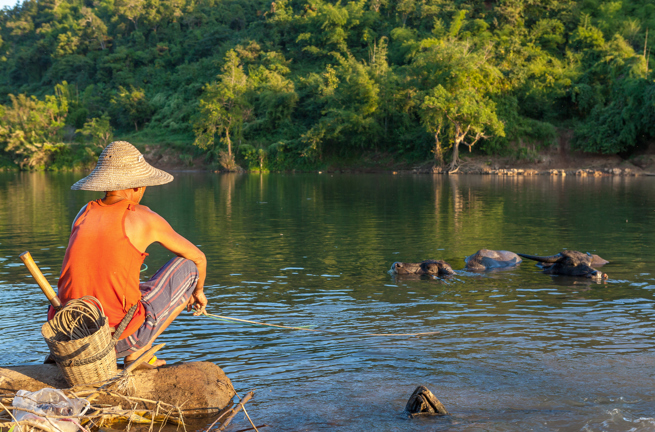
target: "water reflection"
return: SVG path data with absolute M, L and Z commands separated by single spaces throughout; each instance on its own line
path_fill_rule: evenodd
M 260 389 L 250 414 L 280 430 L 367 430 L 375 423 L 375 430 L 646 430 L 653 427 L 655 388 L 652 376 L 655 356 L 653 251 L 655 197 L 651 178 L 450 176 L 226 175 L 179 173 L 172 184 L 148 189 L 144 203 L 165 217 L 181 233 L 203 248 L 210 262 L 207 289 L 211 310 L 217 313 L 277 324 L 322 328 L 349 333 L 394 333 L 440 331 L 440 335 L 421 338 L 370 338 L 341 334 L 322 335 L 224 323 L 183 315 L 162 339 L 169 345 L 161 355 L 169 360 L 210 360 L 222 365 L 239 390 Z M 0 173 L 0 331 L 2 365 L 40 361 L 47 349 L 38 333 L 46 302 L 16 257 L 28 249 L 55 283 L 73 219 L 80 207 L 98 194 L 69 191 L 79 174 Z M 484 247 L 550 256 L 566 248 L 599 254 L 611 262 L 602 268 L 611 278 L 598 285 L 587 279 L 545 275 L 529 261 L 502 272 L 474 273 L 462 271 L 465 257 Z M 449 419 L 408 421 L 400 415 L 407 399 L 418 383 L 429 386 L 454 414 Z M 444 258 L 458 273 L 452 279 L 398 278 L 387 273 L 392 262 Z M 149 277 L 170 255 L 153 245 L 144 277 Z M 247 428 L 246 422 L 236 422 L 232 430 Z

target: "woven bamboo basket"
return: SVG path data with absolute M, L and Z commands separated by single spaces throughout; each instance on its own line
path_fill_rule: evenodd
M 96 298 L 88 296 L 68 302 L 64 308 L 56 314 L 55 318 L 42 326 L 42 334 L 50 350 L 51 355 L 59 367 L 69 385 L 73 386 L 103 382 L 117 375 L 116 354 L 114 348 L 119 336 L 133 313 L 133 307 L 117 330 L 113 337 L 108 322 L 101 304 Z

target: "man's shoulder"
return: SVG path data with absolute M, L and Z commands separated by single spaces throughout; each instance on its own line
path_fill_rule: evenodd
M 144 205 L 140 204 L 136 204 L 134 207 L 134 210 L 138 212 L 153 213 L 154 213 L 150 208 Z
M 158 214 L 145 205 L 137 204 L 134 209 L 134 213 L 140 220 L 149 224 L 155 225 L 166 221 Z

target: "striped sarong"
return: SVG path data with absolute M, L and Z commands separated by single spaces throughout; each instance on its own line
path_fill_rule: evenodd
M 141 301 L 146 311 L 146 317 L 143 325 L 127 338 L 119 340 L 115 348 L 117 357 L 121 358 L 139 350 L 152 342 L 157 332 L 174 310 L 181 305 L 187 303 L 196 286 L 198 278 L 198 271 L 196 266 L 192 261 L 176 256 L 159 270 L 155 274 L 149 281 L 139 284 L 142 297 Z

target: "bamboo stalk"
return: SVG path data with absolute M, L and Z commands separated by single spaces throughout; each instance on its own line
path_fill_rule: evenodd
M 19 256 L 41 289 L 55 309 L 59 310 L 62 305 L 54 290 L 40 270 L 34 261 L 28 250 Z
M 9 415 L 13 420 L 13 421 L 17 423 L 18 422 L 14 415 L 11 412 L 4 404 L 0 403 L 0 407 L 2 407 Z M 19 428 L 19 432 L 21 430 L 20 426 Z
M 253 427 L 249 427 L 251 428 L 241 429 L 234 432 L 245 432 L 253 430 Z M 260 428 L 269 427 L 269 425 L 265 424 L 257 426 L 256 427 L 256 428 Z
M 92 405 L 93 412 L 82 415 L 71 415 L 67 416 L 55 415 L 46 415 L 29 409 L 16 407 L 8 407 L 13 401 L 15 394 L 0 394 L 0 428 L 9 428 L 19 425 L 15 432 L 30 432 L 39 428 L 47 432 L 56 432 L 57 428 L 53 424 L 51 429 L 46 423 L 62 419 L 74 419 L 85 425 L 89 423 L 94 427 L 127 421 L 129 429 L 135 422 L 142 423 L 150 423 L 150 432 L 154 427 L 154 423 L 161 423 L 160 430 L 168 422 L 182 426 L 183 431 L 187 431 L 184 419 L 184 404 L 176 405 L 149 399 L 127 396 L 107 388 L 101 389 L 106 383 L 97 388 L 78 391 L 73 389 L 63 390 L 70 397 L 81 398 L 87 395 L 96 396 L 100 394 L 121 398 L 130 409 L 123 409 L 119 406 L 106 406 Z M 45 422 L 28 421 L 17 421 L 11 412 L 11 408 L 36 415 L 45 419 Z M 137 408 L 142 404 L 144 408 Z
M 13 427 L 17 425 L 19 426 L 18 431 L 22 430 L 21 426 L 29 426 L 30 428 L 34 428 L 42 430 L 46 432 L 59 432 L 55 428 L 38 421 L 34 420 L 20 420 L 22 421 L 0 423 L 0 429 L 9 428 Z
M 254 391 L 250 391 L 241 401 L 241 402 L 232 409 L 232 413 L 225 421 L 217 430 L 218 432 L 225 430 L 229 424 L 233 419 L 237 413 L 241 411 L 246 403 L 254 396 Z
M 255 431 L 256 432 L 258 432 L 258 430 L 254 423 L 247 412 L 244 405 L 243 409 L 244 413 L 248 419 L 252 427 Z

